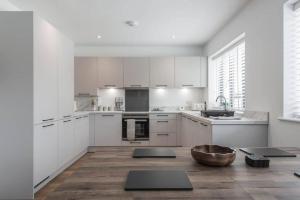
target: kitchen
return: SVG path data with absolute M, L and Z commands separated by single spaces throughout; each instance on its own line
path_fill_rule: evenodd
M 296 28 L 300 26 L 299 1 L 272 0 L 231 0 L 227 2 L 202 0 L 154 2 L 107 0 L 87 2 L 79 0 L 74 2 L 60 1 L 4 0 L 0 5 L 0 89 L 1 93 L 0 104 L 1 159 L 3 164 L 0 170 L 0 199 L 175 199 L 299 199 L 299 146 L 299 91 L 298 49 L 290 44 L 299 44 Z M 216 164 L 202 159 L 209 155 L 213 159 L 224 156 L 228 163 L 228 156 L 235 156 L 225 167 L 209 167 Z M 138 150 L 155 153 L 147 158 L 134 158 Z M 140 171 L 150 173 L 150 180 L 134 178 Z M 263 163 L 263 168 L 252 167 L 257 163 Z M 153 9 L 157 16 L 153 17 Z

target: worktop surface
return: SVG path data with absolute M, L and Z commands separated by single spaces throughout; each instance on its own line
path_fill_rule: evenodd
M 82 111 L 78 112 L 75 112 L 78 116 L 81 112 L 83 114 L 88 114 L 86 113 L 93 114 L 141 114 L 182 114 L 182 115 L 192 119 L 195 120 L 201 121 L 209 124 L 216 125 L 241 125 L 245 124 L 252 125 L 250 124 L 257 125 L 268 125 L 268 120 L 264 119 L 244 117 L 243 116 L 239 119 L 238 120 L 234 119 L 226 120 L 222 120 L 207 118 L 201 116 L 200 111 L 159 111 L 139 112 L 134 112 L 114 111 Z

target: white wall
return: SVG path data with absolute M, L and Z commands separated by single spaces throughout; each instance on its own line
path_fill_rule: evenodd
M 83 46 L 77 45 L 75 48 L 75 56 L 103 56 L 114 57 L 118 56 L 123 57 L 146 56 L 201 56 L 202 54 L 202 48 L 198 46 Z
M 0 25 L 1 29 L 0 34 L 0 102 L 0 191 L 0 199 L 32 199 L 33 197 L 33 106 L 33 16 L 33 12 L 0 12 Z
M 246 33 L 246 101 L 247 105 L 246 109 L 251 110 L 266 111 L 270 112 L 270 129 L 269 146 L 295 146 L 300 147 L 300 123 L 278 121 L 278 117 L 282 116 L 283 108 L 283 5 L 286 0 L 252 0 L 244 9 L 211 40 L 206 46 L 204 50 L 207 55 L 211 55 L 239 35 L 244 32 Z
M 0 11 L 18 11 L 21 10 L 7 0 L 0 0 Z

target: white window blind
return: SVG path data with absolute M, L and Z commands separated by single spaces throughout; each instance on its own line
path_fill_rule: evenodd
M 216 56 L 212 58 L 213 65 L 215 70 L 216 80 L 215 87 L 216 85 L 215 92 L 216 92 L 215 97 L 222 95 L 226 98 L 228 102 L 230 107 L 235 110 L 244 110 L 246 105 L 245 94 L 245 40 L 239 42 L 223 52 L 223 53 Z
M 284 80 L 285 84 L 284 89 L 284 113 L 285 117 L 292 118 L 300 118 L 300 13 L 299 3 L 293 5 L 288 8 L 289 9 L 285 14 L 285 49 Z

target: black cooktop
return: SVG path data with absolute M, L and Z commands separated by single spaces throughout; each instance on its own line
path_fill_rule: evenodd
M 139 149 L 135 149 L 132 156 L 134 158 L 176 158 L 176 154 L 175 153 L 172 149 L 164 148 L 137 148 Z
M 184 171 L 158 171 L 142 170 L 140 171 L 131 171 L 129 172 L 125 186 L 124 190 L 193 190 L 193 186 L 190 182 L 188 177 Z

